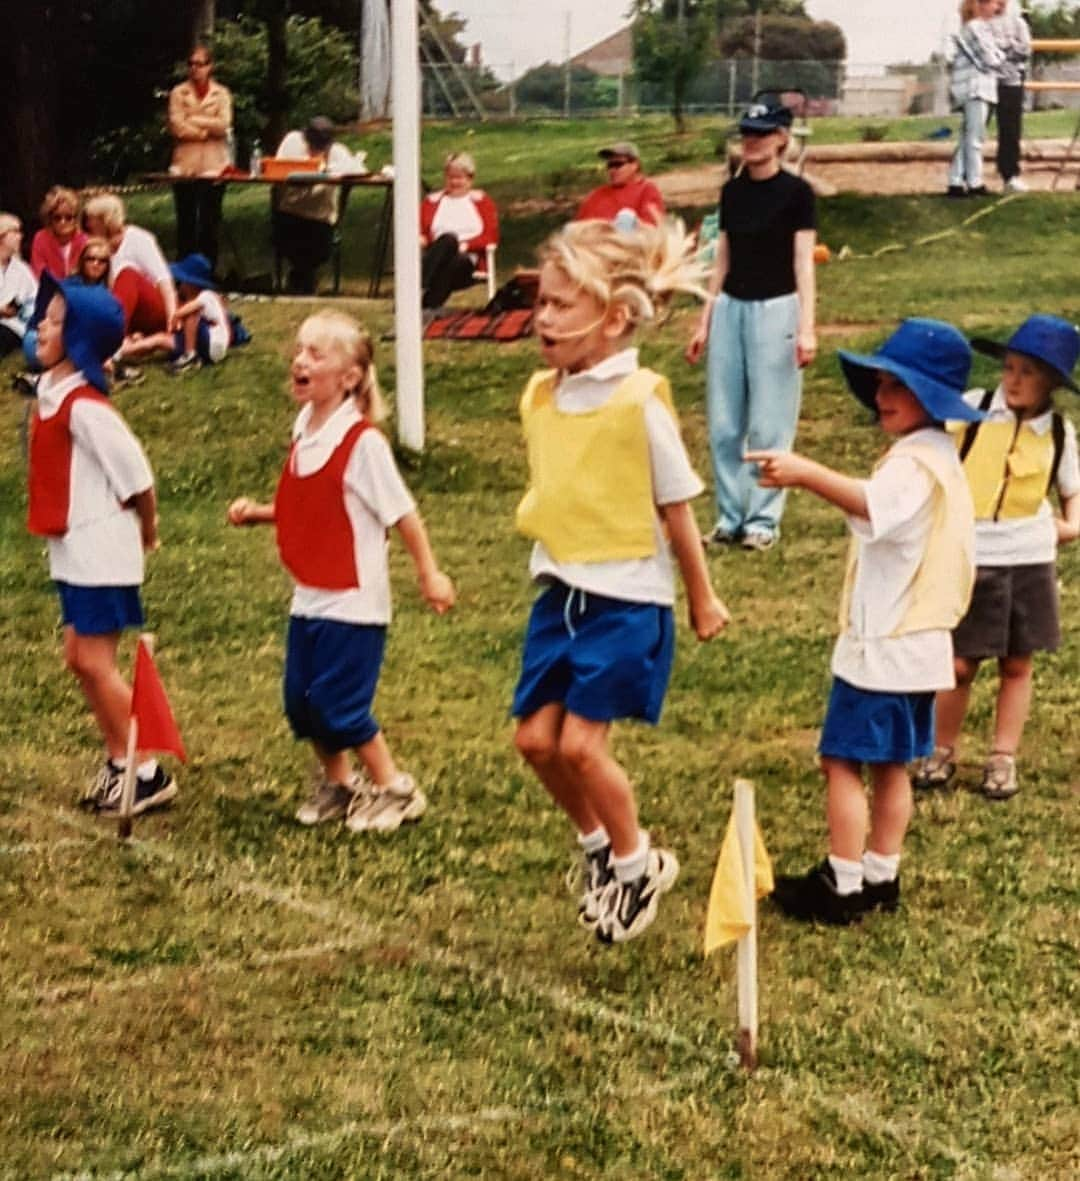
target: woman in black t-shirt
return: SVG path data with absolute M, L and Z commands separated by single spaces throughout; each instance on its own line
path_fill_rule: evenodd
M 721 191 L 716 263 L 710 286 L 710 299 L 685 353 L 693 364 L 707 351 L 707 412 L 717 508 L 716 526 L 705 540 L 713 544 L 740 544 L 750 550 L 766 550 L 776 543 L 784 501 L 784 490 L 759 487 L 753 467 L 742 460 L 745 450 L 789 450 L 794 442 L 801 397 L 802 369 L 816 357 L 814 253 L 816 230 L 814 194 L 807 182 L 781 169 L 780 162 L 788 144 L 792 112 L 781 104 L 756 104 L 740 120 L 743 166 Z

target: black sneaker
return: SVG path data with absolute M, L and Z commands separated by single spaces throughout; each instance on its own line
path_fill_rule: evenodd
M 567 887 L 571 893 L 579 893 L 578 922 L 587 929 L 591 930 L 595 928 L 601 916 L 606 890 L 614 880 L 614 872 L 611 861 L 611 845 L 606 843 L 601 850 L 585 854 L 571 866 L 567 876 Z
M 894 912 L 898 909 L 900 896 L 900 885 L 898 877 L 888 881 L 873 883 L 864 880 L 862 895 L 863 901 L 862 905 L 863 913 L 869 913 L 875 910 L 881 910 L 887 912 Z
M 602 912 L 595 928 L 597 938 L 605 944 L 625 942 L 643 933 L 655 920 L 660 896 L 671 888 L 679 873 L 679 863 L 674 853 L 654 847 L 649 853 L 646 871 L 632 882 L 623 882 L 613 879 L 601 896 Z
M 837 892 L 835 874 L 827 858 L 804 875 L 777 877 L 772 897 L 783 912 L 790 917 L 805 921 L 816 921 L 832 925 L 848 925 L 859 920 L 866 908 L 863 889 L 843 896 Z
M 151 778 L 136 777 L 132 813 L 134 817 L 148 811 L 165 806 L 173 800 L 179 792 L 175 782 L 159 764 Z M 122 774 L 117 779 L 109 793 L 98 805 L 98 812 L 105 814 L 119 814 L 121 806 Z

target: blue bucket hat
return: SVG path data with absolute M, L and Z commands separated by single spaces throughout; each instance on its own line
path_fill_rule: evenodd
M 757 102 L 750 106 L 740 118 L 738 128 L 740 132 L 764 135 L 779 130 L 790 128 L 793 121 L 793 111 L 774 98 L 773 100 Z
M 120 348 L 124 338 L 124 311 L 119 301 L 106 287 L 99 285 L 85 285 L 77 279 L 68 279 L 58 282 L 47 270 L 42 273 L 35 306 L 35 323 L 44 318 L 49 303 L 57 294 L 65 301 L 66 307 L 62 337 L 66 355 L 83 374 L 88 383 L 104 393 L 108 393 L 109 383 L 102 364 Z
M 1006 343 L 1000 343 L 979 336 L 971 340 L 972 347 L 981 353 L 1001 359 L 1009 352 L 1018 353 L 1041 362 L 1053 371 L 1060 384 L 1076 393 L 1080 392 L 1071 375 L 1080 356 L 1080 332 L 1074 324 L 1053 315 L 1035 314 L 1025 320 Z
M 213 290 L 217 289 L 213 279 L 213 269 L 210 260 L 204 255 L 200 253 L 194 253 L 169 266 L 175 283 L 180 284 L 187 284 L 200 290 L 208 289 Z
M 874 355 L 861 355 L 839 350 L 838 354 L 846 381 L 857 398 L 876 413 L 877 371 L 884 371 L 897 378 L 913 393 L 925 411 L 936 421 L 960 420 L 972 422 L 983 420 L 984 414 L 966 403 L 962 396 L 967 384 L 972 358 L 971 350 L 965 337 L 951 324 L 931 319 L 913 318 L 904 320 Z

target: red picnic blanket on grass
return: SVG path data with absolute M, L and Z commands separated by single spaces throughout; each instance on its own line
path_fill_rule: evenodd
M 427 326 L 424 332 L 424 339 L 510 341 L 519 339 L 530 334 L 532 329 L 533 312 L 531 308 L 492 313 L 477 311 L 465 311 L 449 313 L 434 318 Z

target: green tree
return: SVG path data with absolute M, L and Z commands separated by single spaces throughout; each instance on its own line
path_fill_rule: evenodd
M 663 83 L 669 88 L 672 115 L 678 132 L 684 131 L 683 109 L 688 85 L 710 57 L 717 19 L 718 0 L 633 0 L 631 14 L 634 18 L 633 35 L 635 72 L 644 82 Z

